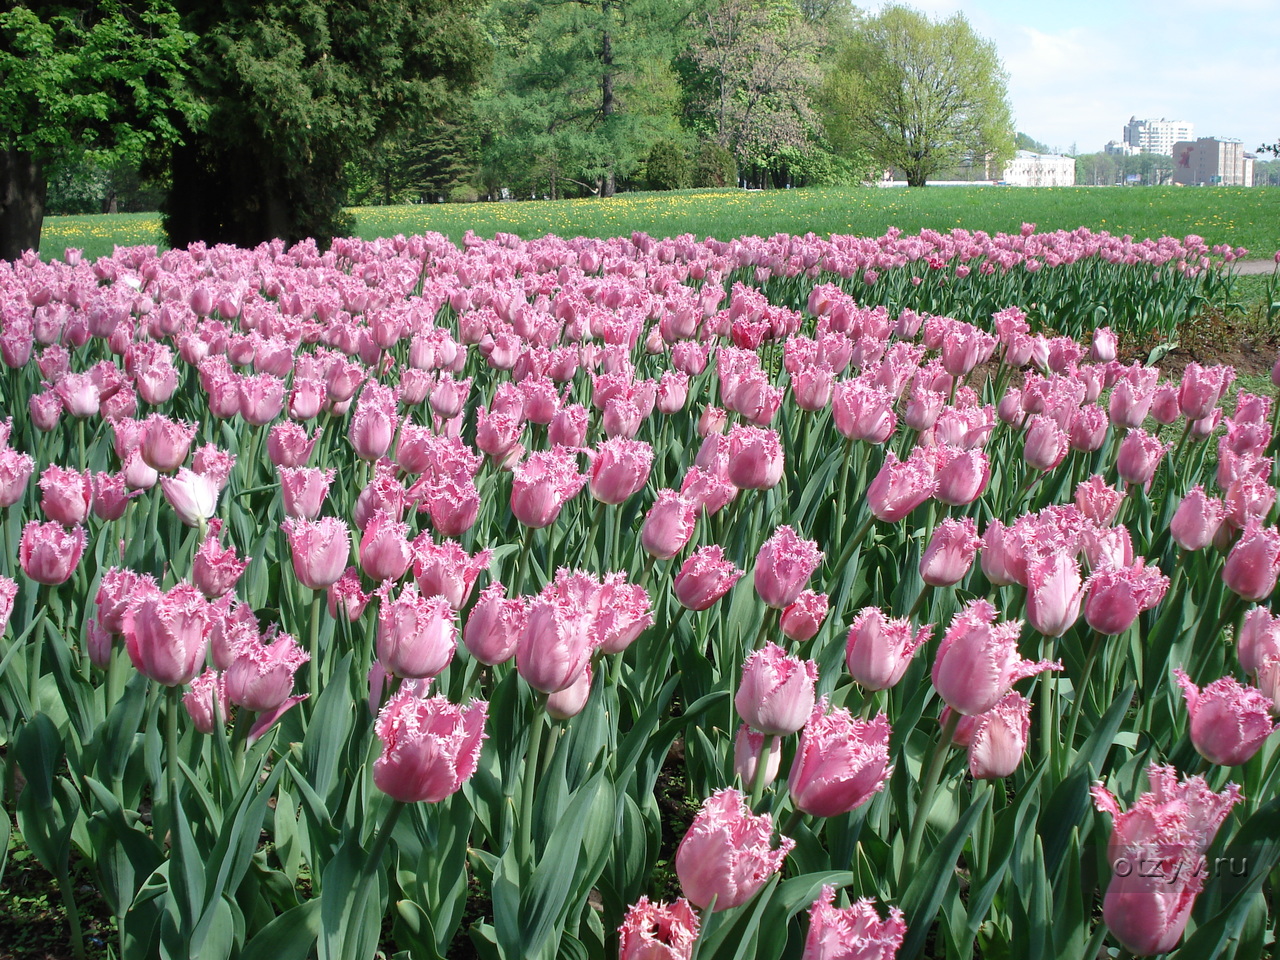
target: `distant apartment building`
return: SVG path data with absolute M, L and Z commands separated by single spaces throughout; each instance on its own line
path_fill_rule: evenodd
M 1162 118 L 1158 120 L 1149 119 L 1141 120 L 1132 116 L 1130 121 L 1124 128 L 1123 142 L 1134 148 L 1134 153 L 1154 153 L 1168 156 L 1172 154 L 1175 143 L 1182 141 L 1191 141 L 1194 137 L 1194 126 L 1190 122 L 1177 120 L 1172 121 Z
M 1103 153 L 1107 155 L 1126 156 L 1138 155 L 1142 150 L 1127 142 L 1113 140 L 1104 145 Z
M 1019 149 L 1013 159 L 1004 166 L 1002 180 L 1009 185 L 1043 187 L 1072 186 L 1075 182 L 1075 170 L 1076 162 L 1074 158 L 1055 155 L 1043 155 Z
M 1178 184 L 1199 185 L 1252 186 L 1254 157 L 1244 152 L 1241 141 L 1206 137 L 1194 141 L 1184 140 L 1174 144 L 1172 154 L 1174 162 L 1173 182 Z

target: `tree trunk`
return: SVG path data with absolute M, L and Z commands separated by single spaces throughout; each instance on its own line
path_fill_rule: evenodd
M 15 149 L 0 150 L 0 260 L 18 260 L 26 250 L 38 250 L 40 241 L 47 189 L 47 177 L 43 165 L 32 154 Z
M 601 90 L 601 112 L 605 127 L 616 110 L 614 90 L 614 65 L 610 32 L 605 30 L 602 37 L 601 57 L 602 67 Z M 601 189 L 601 196 L 607 198 L 615 195 L 615 175 L 613 163 L 610 161 L 604 183 Z

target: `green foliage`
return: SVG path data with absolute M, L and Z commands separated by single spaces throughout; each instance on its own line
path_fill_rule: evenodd
M 186 142 L 172 157 L 173 189 L 163 209 L 165 228 L 174 246 L 198 240 L 252 244 L 277 236 L 291 241 L 314 235 L 321 243 L 350 226 L 340 209 L 346 197 L 345 164 L 366 165 L 392 133 L 425 128 L 427 119 L 448 109 L 452 93 L 477 79 L 486 54 L 473 15 L 478 2 L 376 0 L 372 3 L 250 2 L 242 0 L 212 7 L 189 2 L 184 10 L 184 24 L 201 38 L 194 51 L 196 92 L 209 111 L 207 120 L 187 131 Z
M 704 142 L 700 148 L 694 164 L 693 173 L 693 187 L 713 187 L 717 188 L 735 186 L 737 182 L 737 163 L 732 153 L 724 147 L 714 142 Z
M 1035 153 L 1042 154 L 1051 154 L 1055 152 L 1048 146 L 1036 140 L 1024 133 L 1018 132 L 1015 137 L 1015 148 L 1018 150 L 1024 150 Z
M 155 211 L 163 195 L 161 188 L 142 178 L 138 164 L 125 160 L 105 165 L 88 160 L 55 164 L 50 171 L 46 211 L 52 215 L 77 215 L 102 213 Z
M 935 24 L 924 15 L 904 7 L 890 6 L 877 16 L 863 21 L 839 56 L 838 79 L 829 86 L 829 96 L 845 117 L 837 138 L 862 147 L 881 164 L 902 169 L 910 186 L 922 186 L 933 173 L 973 156 L 1001 162 L 1012 156 L 1014 144 L 1006 87 L 1007 77 L 993 44 L 975 34 L 961 13 Z
M 683 146 L 678 142 L 670 140 L 660 140 L 654 144 L 649 153 L 646 163 L 646 179 L 650 188 L 656 190 L 670 190 L 687 188 L 692 185 L 692 165 Z
M 119 157 L 138 157 L 155 142 L 175 142 L 180 138 L 179 115 L 199 119 L 203 107 L 188 96 L 184 83 L 193 36 L 182 30 L 172 3 L 151 0 L 139 3 L 100 2 L 89 5 L 66 3 L 6 4 L 0 15 L 0 149 L 25 151 L 45 163 L 86 155 L 103 163 Z

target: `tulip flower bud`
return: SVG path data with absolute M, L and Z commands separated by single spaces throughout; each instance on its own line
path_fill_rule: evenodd
M 643 895 L 628 911 L 619 930 L 619 943 L 618 960 L 689 960 L 698 937 L 700 925 L 697 915 L 686 899 L 678 898 L 674 903 L 652 902 Z
M 159 683 L 168 686 L 178 686 L 188 683 L 200 673 L 206 657 L 212 613 L 208 602 L 191 583 L 180 583 L 166 593 L 145 597 L 126 611 L 123 626 L 128 654 L 137 669 Z
M 716 792 L 704 802 L 677 849 L 675 870 L 688 900 L 700 909 L 727 910 L 745 903 L 779 870 L 796 842 L 784 836 L 776 848 L 772 846 L 773 822 L 768 814 L 754 816 L 746 806 L 742 793 L 732 788 Z
M 56 522 L 41 523 L 33 520 L 24 525 L 19 546 L 19 562 L 26 576 L 39 583 L 50 585 L 60 584 L 68 580 L 80 560 L 86 541 L 86 531 L 81 525 L 68 529 Z
M 1273 656 L 1280 657 L 1280 616 L 1275 616 L 1265 607 L 1255 606 L 1246 615 L 1239 633 L 1237 651 L 1239 662 L 1247 674 L 1257 674 L 1266 658 Z
M 963 579 L 971 567 L 981 541 L 976 532 L 976 524 L 972 517 L 957 521 L 948 517 L 938 524 L 921 558 L 919 567 L 921 577 L 926 584 L 937 587 L 953 585 Z
M 1273 703 L 1256 688 L 1241 685 L 1234 677 L 1222 677 L 1201 690 L 1181 668 L 1174 670 L 1174 677 L 1183 689 L 1190 721 L 1190 735 L 1193 745 L 1200 754 L 1212 763 L 1224 766 L 1237 766 L 1250 760 L 1274 729 L 1270 714 Z
M 767 606 L 783 609 L 796 601 L 807 582 L 822 561 L 823 555 L 814 541 L 800 539 L 788 524 L 778 528 L 757 553 L 754 576 L 755 589 Z
M 472 701 L 466 708 L 455 705 L 442 696 L 421 699 L 410 690 L 401 690 L 380 710 L 374 729 L 383 744 L 382 754 L 374 763 L 374 781 L 378 788 L 396 800 L 407 803 L 438 802 L 456 792 L 474 773 L 478 764 L 488 705 L 482 701 Z
M 1017 692 L 1011 692 L 1005 696 L 990 710 L 974 718 L 967 745 L 970 774 L 976 779 L 1000 779 L 1011 775 L 1017 768 L 1025 752 L 1030 728 L 1030 701 Z
M 851 811 L 869 800 L 884 787 L 892 773 L 888 749 L 890 729 L 885 713 L 880 713 L 870 721 L 856 720 L 848 711 L 841 708 L 829 709 L 825 696 L 816 706 L 804 727 L 788 778 L 788 786 L 796 808 L 814 816 L 831 817 Z
M 801 729 L 814 708 L 817 671 L 816 663 L 789 656 L 775 643 L 767 643 L 764 648 L 749 655 L 744 663 L 742 679 L 735 696 L 735 706 L 742 719 L 754 730 L 773 735 L 791 734 Z
M 915 654 L 932 633 L 932 626 L 926 625 L 913 634 L 909 618 L 890 620 L 876 607 L 867 607 L 860 610 L 854 619 L 847 638 L 846 663 L 853 679 L 869 691 L 883 690 L 893 686 L 901 679 Z
M 409 678 L 428 678 L 438 675 L 452 660 L 457 644 L 457 629 L 454 611 L 443 597 L 424 597 L 419 594 L 416 584 L 410 582 L 393 601 L 390 594 L 390 582 L 386 582 L 377 592 L 381 600 L 378 616 L 376 646 L 378 659 L 389 674 Z

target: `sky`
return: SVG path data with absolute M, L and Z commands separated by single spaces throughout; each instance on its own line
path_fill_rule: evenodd
M 1241 140 L 1246 151 L 1280 140 L 1280 3 L 1275 0 L 1009 0 L 905 0 L 905 4 L 939 19 L 961 11 L 977 34 L 994 42 L 1009 77 L 1008 91 L 1016 128 L 1053 149 L 1083 153 L 1100 151 L 1108 140 L 1123 140 L 1123 127 L 1132 117 L 1191 121 L 1196 136 Z M 877 12 L 883 4 L 861 4 L 869 12 Z

